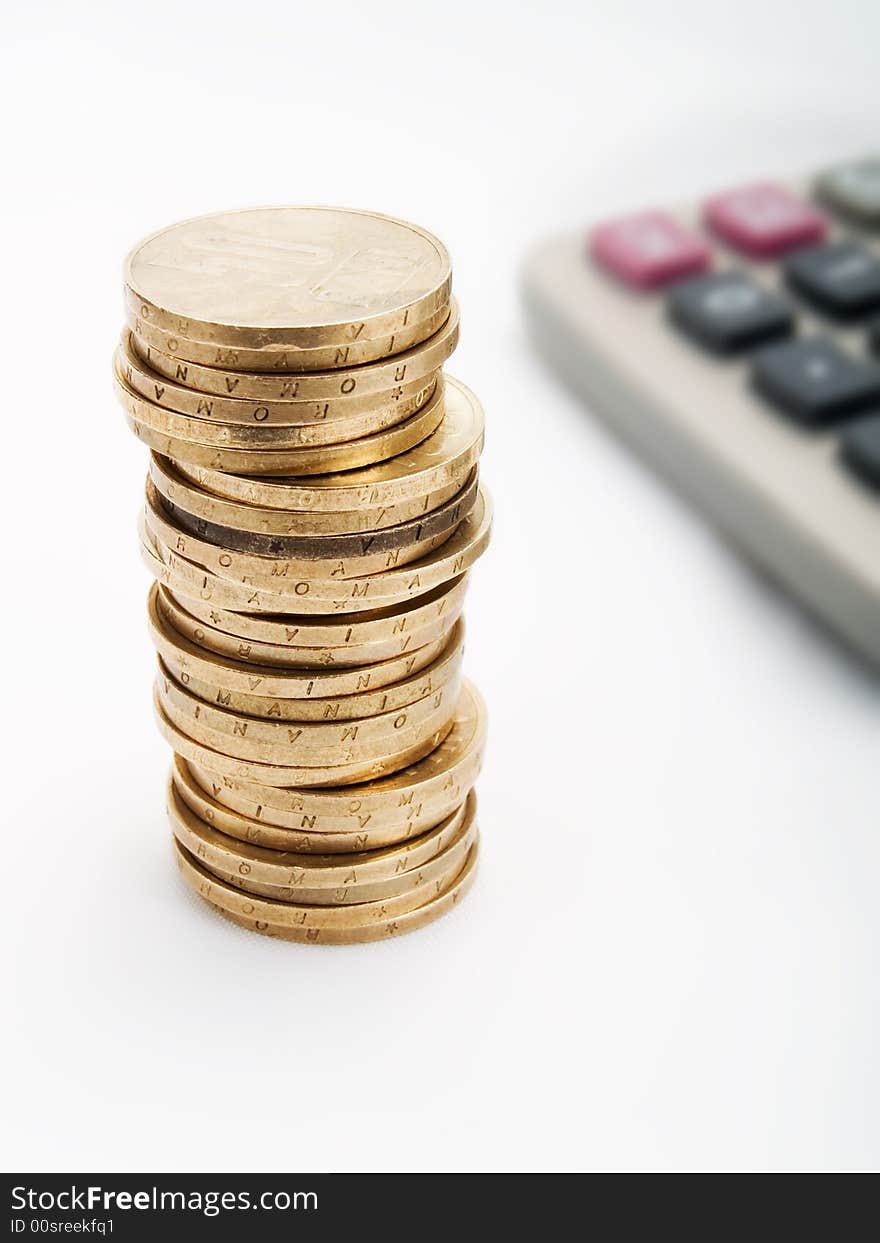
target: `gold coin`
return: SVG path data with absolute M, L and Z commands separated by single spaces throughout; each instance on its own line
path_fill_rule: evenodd
M 352 615 L 361 611 L 373 611 L 374 601 L 368 600 L 361 604 L 360 599 L 329 601 L 308 594 L 314 585 L 306 581 L 297 582 L 290 598 L 255 586 L 230 582 L 172 552 L 160 541 L 154 540 L 148 531 L 142 513 L 139 520 L 140 548 L 143 561 L 150 573 L 181 602 L 196 598 L 231 611 L 278 615 L 296 609 L 298 613 L 325 617 L 339 614 Z M 383 602 L 375 601 L 377 607 Z
M 214 400 L 191 392 L 193 412 L 180 412 L 168 404 L 168 383 L 151 385 L 151 394 L 145 395 L 132 384 L 137 377 L 132 364 L 127 364 L 118 349 L 113 362 L 113 382 L 117 397 L 133 419 L 158 433 L 206 445 L 257 452 L 290 450 L 336 444 L 373 435 L 403 422 L 422 408 L 437 390 L 438 372 L 427 378 L 425 382 L 401 391 L 397 397 L 371 409 L 350 412 L 347 416 L 310 422 L 234 422 L 210 417 Z M 161 400 L 155 400 L 154 394 L 161 394 Z
M 264 936 L 297 944 L 317 944 L 338 946 L 376 942 L 416 931 L 447 915 L 469 891 L 477 874 L 478 855 L 479 837 L 466 865 L 455 882 L 441 896 L 406 914 L 375 923 L 367 927 L 342 931 L 288 928 L 237 915 L 210 901 L 205 902 L 222 919 L 247 931 L 254 931 Z
M 457 673 L 463 657 L 464 627 L 461 618 L 455 623 L 449 638 L 366 668 L 313 671 L 282 670 L 221 657 L 187 640 L 162 616 L 154 586 L 148 599 L 148 623 L 153 644 L 175 678 L 201 698 L 250 714 L 283 720 L 314 720 L 345 719 L 396 710 L 444 685 Z
M 455 620 L 460 613 L 468 586 L 468 575 L 462 577 L 404 604 L 357 614 L 316 620 L 314 616 L 284 615 L 270 617 L 223 610 L 198 600 L 177 601 L 164 590 L 160 590 L 159 603 L 162 607 L 166 601 L 189 614 L 195 621 L 239 639 L 259 641 L 282 647 L 301 647 L 341 649 L 354 645 L 401 638 L 417 632 L 424 626 L 444 619 Z M 196 643 L 202 642 L 192 631 L 189 636 Z M 410 643 L 410 650 L 418 645 Z
M 483 553 L 488 544 L 491 530 L 491 503 L 482 485 L 476 504 L 450 537 L 431 553 L 400 568 L 353 579 L 294 579 L 278 576 L 274 586 L 263 579 L 256 585 L 222 579 L 170 549 L 161 539 L 145 535 L 142 548 L 146 564 L 155 577 L 177 597 L 188 598 L 193 595 L 234 611 L 257 613 L 299 612 L 310 613 L 357 612 L 414 599 L 463 574 Z
M 427 318 L 450 300 L 451 268 L 448 252 L 437 238 L 412 224 L 375 213 L 324 207 L 271 207 L 222 212 L 182 221 L 149 236 L 134 247 L 125 261 L 126 302 L 135 313 L 166 330 L 224 346 L 260 349 L 289 346 L 299 350 L 391 335 Z
M 350 944 L 381 940 L 416 930 L 448 913 L 469 890 L 476 876 L 479 842 L 478 836 L 463 868 L 446 889 L 420 906 L 406 913 L 377 918 L 368 924 L 344 929 L 276 924 L 255 916 L 253 911 L 242 913 L 227 903 L 223 904 L 204 879 L 207 875 L 190 861 L 179 860 L 187 884 L 224 918 L 248 930 L 289 941 L 313 944 Z
M 255 825 L 272 826 L 294 833 L 311 832 L 329 836 L 334 833 L 357 834 L 393 828 L 399 834 L 397 841 L 422 832 L 451 812 L 464 798 L 479 774 L 486 739 L 487 717 L 484 702 L 470 682 L 464 681 L 452 730 L 434 751 L 391 776 L 342 789 L 282 789 L 243 780 L 234 774 L 219 774 L 198 758 L 188 760 L 189 771 L 207 795 Z M 292 849 L 309 849 L 294 844 Z
M 281 902 L 294 902 L 305 907 L 345 907 L 387 900 L 407 894 L 430 893 L 438 881 L 443 882 L 455 865 L 461 866 L 476 837 L 477 830 L 475 824 L 471 831 L 441 856 L 410 874 L 403 874 L 393 879 L 347 887 L 342 886 L 334 890 L 297 888 L 291 885 L 277 885 L 253 880 L 249 877 L 242 877 L 235 871 L 230 872 L 221 865 L 212 865 L 203 858 L 198 860 L 204 869 L 217 879 L 246 894 Z M 179 830 L 174 835 L 180 844 L 186 846 L 185 834 Z
M 266 897 L 242 891 L 240 886 L 219 878 L 179 840 L 175 838 L 175 847 L 184 860 L 198 873 L 200 879 L 210 880 L 213 892 L 210 900 L 238 914 L 255 914 L 280 926 L 340 929 L 362 926 L 415 908 L 438 896 L 461 871 L 473 842 L 469 842 L 469 850 L 463 851 L 455 846 L 447 849 L 431 881 L 422 885 L 412 885 L 403 892 L 391 897 L 334 905 L 325 902 L 314 904 L 300 901 Z
M 230 756 L 192 738 L 176 726 L 168 717 L 154 693 L 154 708 L 159 732 L 176 753 L 211 772 L 258 784 L 263 783 L 285 788 L 319 786 L 339 786 L 370 781 L 394 772 L 423 757 L 436 747 L 445 735 L 443 728 L 430 737 L 404 747 L 401 739 L 401 750 L 379 759 L 357 760 L 335 765 L 293 767 L 260 763 Z
M 363 506 L 396 504 L 444 487 L 453 479 L 463 482 L 478 459 L 483 445 L 484 417 L 482 407 L 472 392 L 458 381 L 446 375 L 443 401 L 445 416 L 436 431 L 416 446 L 384 462 L 342 475 L 332 474 L 310 477 L 306 482 L 291 477 L 276 481 L 224 473 L 234 467 L 210 467 L 206 463 L 195 469 L 173 452 L 166 453 L 177 461 L 178 469 L 186 478 L 220 497 L 270 508 L 306 511 L 355 510 Z
M 383 755 L 389 750 L 398 748 L 398 740 L 420 737 L 432 733 L 454 713 L 460 690 L 460 677 L 407 706 L 393 712 L 343 721 L 301 722 L 278 721 L 251 717 L 201 700 L 175 681 L 161 662 L 155 683 L 158 698 L 168 718 L 189 736 L 228 755 L 285 766 L 322 765 L 329 755 L 345 761 Z
M 274 557 L 241 552 L 202 540 L 181 528 L 165 511 L 161 499 L 150 479 L 146 484 L 145 524 L 154 542 L 160 542 L 182 556 L 227 581 L 273 589 L 277 580 L 323 579 L 340 582 L 372 575 L 424 558 L 447 542 L 455 532 L 455 527 L 415 541 L 407 546 L 371 553 L 329 559 L 306 557 Z
M 381 766 L 383 773 L 406 764 L 411 753 L 433 738 L 435 747 L 449 729 L 455 714 L 458 686 L 451 687 L 448 699 L 442 690 L 437 692 L 438 705 L 429 700 L 424 720 L 414 705 L 397 715 L 408 718 L 403 728 L 384 735 L 361 738 L 359 721 L 342 722 L 330 728 L 342 744 L 313 742 L 312 734 L 323 726 L 304 723 L 282 723 L 277 744 L 252 735 L 250 719 L 229 713 L 229 721 L 219 728 L 225 710 L 213 708 L 186 692 L 161 670 L 154 687 L 154 699 L 164 721 L 191 741 L 207 748 L 227 761 L 248 763 L 252 780 L 286 787 L 336 783 L 337 777 L 348 782 L 368 779 L 373 769 L 362 771 L 363 765 Z M 255 725 L 272 726 L 277 722 L 260 722 L 254 717 Z M 227 763 L 220 771 L 230 771 Z
M 261 534 L 315 536 L 358 534 L 387 529 L 425 516 L 441 506 L 460 491 L 458 481 L 454 480 L 443 488 L 395 505 L 372 507 L 365 506 L 353 511 L 289 511 L 260 507 L 215 496 L 187 480 L 170 460 L 153 453 L 150 460 L 150 477 L 161 495 L 191 513 L 207 521 Z
M 322 833 L 306 827 L 296 829 L 282 828 L 238 813 L 218 802 L 208 791 L 212 784 L 211 775 L 204 771 L 198 780 L 183 757 L 175 755 L 172 767 L 172 780 L 178 793 L 186 804 L 200 819 L 228 837 L 243 843 L 265 847 L 274 852 L 288 852 L 288 858 L 315 858 L 318 862 L 336 860 L 340 868 L 349 861 L 338 857 L 346 853 L 352 862 L 377 856 L 382 851 L 404 851 L 426 841 L 455 819 L 456 810 L 423 808 L 418 818 L 406 819 L 401 813 L 395 822 L 362 830 L 355 819 L 351 819 L 348 831 Z
M 373 691 L 364 691 L 334 698 L 328 697 L 315 699 L 271 697 L 240 692 L 201 678 L 171 661 L 164 662 L 173 676 L 203 702 L 229 708 L 244 715 L 272 721 L 353 720 L 406 706 L 424 695 L 433 686 L 443 685 L 452 680 L 461 661 L 461 647 L 451 658 L 448 653 L 455 643 L 454 632 L 451 636 L 427 645 L 408 656 L 405 661 L 412 671 L 398 680 Z M 267 666 L 250 666 L 260 676 L 252 678 L 253 682 L 267 685 L 278 681 L 264 675 L 279 674 L 281 670 Z M 352 672 L 365 681 L 374 671 L 367 667 L 356 670 L 340 669 L 340 672 Z M 287 672 L 316 675 L 308 669 Z M 189 660 L 185 663 L 191 666 L 197 662 Z
M 159 600 L 160 608 L 176 630 L 203 648 L 233 659 L 286 669 L 319 669 L 364 667 L 422 648 L 448 635 L 460 612 L 434 619 L 403 635 L 369 642 L 356 642 L 344 647 L 279 645 L 233 636 L 210 625 L 203 625 L 165 593 Z
M 345 858 L 338 853 L 316 853 L 314 849 L 304 852 L 284 848 L 272 849 L 250 841 L 249 830 L 235 826 L 235 837 L 225 831 L 224 809 L 208 797 L 188 773 L 184 762 L 177 757 L 168 782 L 169 811 L 174 819 L 183 819 L 187 834 L 182 840 L 191 852 L 209 868 L 222 867 L 261 883 L 279 885 L 302 885 L 310 889 L 332 890 L 396 878 L 429 862 L 460 837 L 462 830 L 476 821 L 476 794 L 471 789 L 464 802 L 426 832 L 402 842 L 376 849 L 351 849 Z M 332 840 L 346 835 L 325 835 Z M 310 834 L 312 839 L 320 840 L 320 835 Z
M 361 396 L 341 396 L 333 400 L 313 401 L 260 402 L 207 394 L 179 385 L 153 369 L 136 353 L 131 332 L 124 332 L 114 358 L 114 368 L 128 388 L 142 399 L 170 412 L 196 419 L 262 433 L 262 443 L 271 443 L 264 433 L 269 429 L 302 427 L 321 435 L 314 443 L 335 442 L 363 435 L 400 421 L 415 410 L 433 389 L 440 374 L 439 369 L 383 392 Z M 260 438 L 245 443 L 260 443 Z
M 412 322 L 405 328 L 377 339 L 362 337 L 349 343 L 311 348 L 286 347 L 257 349 L 232 348 L 158 329 L 129 305 L 125 308 L 125 322 L 139 340 L 167 355 L 206 366 L 246 372 L 298 373 L 352 367 L 403 352 L 434 335 L 448 319 L 451 309 L 448 302 L 424 321 Z
M 454 815 L 455 829 L 449 829 L 450 820 L 445 821 L 440 831 L 428 835 L 430 846 L 409 844 L 410 850 L 379 851 L 380 867 L 370 866 L 370 854 L 359 853 L 355 859 L 364 860 L 363 868 L 355 861 L 329 855 L 330 866 L 316 867 L 314 856 L 268 850 L 241 843 L 214 830 L 192 812 L 170 782 L 167 809 L 173 835 L 207 871 L 233 887 L 258 896 L 305 905 L 348 905 L 395 897 L 423 886 L 426 890 L 455 863 L 461 865 L 477 834 L 474 797 Z
M 337 668 L 364 668 L 400 656 L 410 650 L 417 651 L 447 637 L 456 620 L 455 616 L 439 620 L 399 638 L 350 645 L 343 648 L 281 647 L 252 640 L 242 640 L 186 620 L 185 615 L 169 609 L 168 614 L 173 625 L 183 633 L 191 636 L 198 645 L 221 656 L 285 670 L 327 670 Z
M 400 386 L 413 384 L 438 371 L 451 355 L 458 341 L 460 321 L 458 306 L 452 298 L 449 316 L 435 334 L 407 350 L 396 353 L 392 358 L 350 367 L 296 374 L 282 372 L 275 374 L 262 372 L 250 373 L 191 363 L 153 348 L 127 330 L 136 352 L 154 371 L 168 379 L 203 393 L 224 398 L 231 397 L 259 403 L 328 403 L 337 399 L 380 394 L 384 396 Z
M 137 398 L 116 376 L 115 382 L 126 422 L 137 437 L 152 449 L 175 460 L 180 465 L 184 462 L 212 470 L 242 474 L 306 476 L 353 470 L 378 463 L 405 452 L 431 436 L 444 419 L 443 387 L 439 384 L 428 400 L 404 421 L 382 430 L 341 444 L 329 444 L 273 450 L 227 448 L 205 442 L 207 434 L 198 441 L 172 434 L 168 429 L 179 425 L 184 416 L 173 416 Z M 204 422 L 207 432 L 215 436 L 230 429 Z M 308 429 L 288 429 L 302 436 Z
M 254 917 L 284 928 L 340 931 L 361 928 L 412 910 L 441 895 L 462 871 L 463 862 L 455 853 L 444 873 L 434 879 L 429 886 L 416 888 L 393 898 L 342 906 L 309 905 L 271 899 L 241 893 L 239 889 L 217 879 L 184 847 L 175 841 L 175 846 L 187 880 L 203 897 L 237 915 Z
M 336 558 L 362 557 L 387 551 L 406 548 L 445 532 L 451 532 L 467 514 L 475 502 L 478 490 L 479 472 L 475 466 L 462 488 L 444 505 L 410 522 L 391 528 L 352 535 L 305 536 L 301 535 L 272 536 L 209 522 L 187 510 L 180 504 L 166 499 L 158 489 L 163 513 L 178 528 L 225 550 L 271 558 L 301 558 L 307 560 L 330 561 Z M 147 487 L 148 492 L 155 487 L 150 476 Z

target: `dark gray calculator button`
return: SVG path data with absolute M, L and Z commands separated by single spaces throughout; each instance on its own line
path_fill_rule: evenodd
M 841 318 L 854 317 L 880 308 L 880 255 L 855 241 L 840 241 L 801 251 L 789 258 L 784 265 L 787 279 L 794 288 L 821 309 Z
M 843 458 L 852 470 L 875 487 L 880 489 L 880 414 L 875 414 L 856 421 L 845 430 L 842 439 L 842 450 Z
M 682 281 L 675 285 L 669 293 L 667 303 L 668 312 L 676 324 L 701 344 L 719 353 L 727 353 L 789 334 L 793 327 L 793 316 L 787 305 L 777 296 L 739 271 L 725 271 Z
M 860 223 L 880 227 L 880 155 L 831 169 L 818 178 L 817 187 L 820 196 L 839 211 Z
M 867 408 L 880 401 L 880 369 L 848 354 L 826 337 L 796 340 L 763 348 L 755 357 L 752 378 L 755 388 L 780 409 L 805 425 L 818 426 Z

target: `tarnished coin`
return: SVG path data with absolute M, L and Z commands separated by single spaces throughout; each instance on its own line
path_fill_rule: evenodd
M 299 612 L 310 613 L 357 612 L 414 599 L 461 575 L 480 557 L 488 544 L 491 528 L 491 504 L 482 486 L 476 504 L 448 539 L 431 553 L 399 568 L 352 579 L 286 577 L 279 571 L 275 581 L 262 577 L 256 582 L 238 582 L 218 577 L 215 573 L 175 552 L 161 539 L 144 530 L 142 548 L 146 563 L 156 578 L 179 598 L 194 595 L 234 611 L 257 613 Z
M 351 511 L 291 511 L 265 508 L 216 496 L 185 478 L 171 461 L 154 453 L 150 461 L 150 478 L 163 497 L 178 504 L 188 513 L 210 522 L 271 536 L 279 535 L 318 536 L 355 534 L 387 529 L 427 515 L 453 497 L 463 486 L 455 479 L 443 488 L 395 505 L 381 506 L 367 506 Z
M 390 550 L 351 554 L 344 558 L 280 557 L 242 552 L 209 542 L 183 530 L 168 513 L 149 477 L 146 484 L 145 523 L 152 538 L 227 581 L 265 587 L 271 591 L 279 580 L 299 581 L 304 578 L 340 582 L 372 576 L 423 558 L 442 546 L 454 533 L 455 527 L 422 537 L 418 542 Z
M 342 344 L 394 334 L 427 319 L 450 300 L 451 264 L 445 247 L 428 232 L 406 222 L 375 213 L 328 207 L 272 207 L 223 212 L 179 222 L 144 239 L 133 248 L 125 262 L 126 303 L 135 314 L 167 331 L 234 348 L 263 349 L 288 346 L 297 349 Z
M 203 464 L 194 468 L 172 451 L 165 455 L 176 458 L 181 473 L 198 485 L 219 496 L 255 505 L 286 510 L 352 510 L 364 506 L 395 504 L 444 486 L 452 479 L 464 480 L 478 460 L 483 445 L 484 417 L 482 407 L 472 392 L 458 381 L 446 375 L 444 391 L 445 417 L 435 432 L 416 447 L 400 453 L 392 459 L 361 470 L 353 470 L 346 474 L 315 475 L 306 480 L 287 478 L 276 481 L 224 473 L 235 468 Z
M 205 771 L 198 780 L 183 757 L 175 755 L 172 768 L 172 780 L 181 798 L 199 818 L 223 834 L 240 842 L 267 848 L 275 852 L 292 852 L 292 857 L 302 859 L 314 856 L 318 861 L 335 859 L 341 868 L 346 861 L 338 856 L 355 854 L 355 859 L 371 857 L 379 851 L 401 851 L 424 841 L 455 819 L 455 810 L 424 808 L 418 819 L 399 816 L 396 822 L 361 828 L 353 817 L 348 831 L 321 833 L 309 827 L 310 817 L 302 817 L 304 825 L 296 830 L 273 825 L 235 811 L 217 801 L 210 792 L 213 778 Z
M 433 336 L 391 358 L 350 367 L 296 374 L 235 371 L 218 366 L 205 366 L 168 355 L 139 339 L 127 330 L 136 353 L 155 371 L 170 380 L 204 394 L 235 398 L 258 403 L 328 403 L 337 399 L 389 393 L 398 387 L 415 383 L 436 372 L 451 355 L 458 341 L 460 320 L 458 307 L 453 297 L 448 318 Z M 262 411 L 256 421 L 262 421 Z
M 295 833 L 309 831 L 328 835 L 335 832 L 355 834 L 393 827 L 399 834 L 398 841 L 421 832 L 452 811 L 463 800 L 479 774 L 486 737 L 487 721 L 485 705 L 472 683 L 464 681 L 452 730 L 434 751 L 391 776 L 343 789 L 280 789 L 214 770 L 197 757 L 187 761 L 190 772 L 205 792 L 215 800 L 253 823 L 269 825 Z
M 172 831 L 177 839 L 205 869 L 234 888 L 259 896 L 306 905 L 348 905 L 390 898 L 421 888 L 427 890 L 456 863 L 461 865 L 476 836 L 475 799 L 457 813 L 457 830 L 428 835 L 434 844 L 430 853 L 423 847 L 419 855 L 396 852 L 397 865 L 393 870 L 386 866 L 384 874 L 370 875 L 367 862 L 360 868 L 351 860 L 346 867 L 335 865 L 316 868 L 312 857 L 268 850 L 243 844 L 212 829 L 192 812 L 171 783 L 167 807 Z
M 207 433 L 198 441 L 194 433 L 175 434 L 185 416 L 172 415 L 140 399 L 116 375 L 115 387 L 123 409 L 123 416 L 135 435 L 152 449 L 178 462 L 215 471 L 286 477 L 291 474 L 306 476 L 353 470 L 383 462 L 418 445 L 433 434 L 444 419 L 443 387 L 439 385 L 427 400 L 406 419 L 382 430 L 341 444 L 297 445 L 281 449 L 268 449 L 225 447 L 230 427 L 205 423 Z M 301 442 L 308 428 L 275 429 L 274 433 L 288 431 L 296 434 Z M 223 443 L 205 443 L 210 436 Z
M 403 707 L 453 679 L 461 665 L 464 643 L 464 625 L 460 617 L 447 638 L 370 666 L 354 669 L 284 670 L 220 656 L 188 640 L 167 621 L 158 606 L 155 586 L 147 602 L 151 641 L 175 678 L 201 698 L 248 714 L 283 720 L 324 720 L 368 716 Z
M 476 499 L 478 487 L 478 468 L 474 467 L 463 487 L 446 502 L 429 513 L 394 527 L 350 535 L 307 536 L 303 535 L 270 535 L 242 530 L 212 522 L 188 511 L 178 503 L 163 497 L 163 507 L 175 524 L 191 534 L 225 549 L 268 557 L 287 557 L 322 560 L 357 558 L 412 546 L 451 530 L 469 513 Z

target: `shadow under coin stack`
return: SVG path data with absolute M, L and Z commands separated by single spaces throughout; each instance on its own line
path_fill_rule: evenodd
M 379 215 L 322 208 L 270 208 L 218 214 L 174 225 L 134 247 L 125 267 L 126 326 L 114 360 L 115 386 L 131 428 L 152 451 L 141 530 L 143 556 L 155 579 L 148 601 L 150 631 L 159 656 L 155 706 L 160 730 L 175 752 L 167 800 L 179 864 L 188 885 L 223 914 L 247 928 L 295 941 L 333 943 L 374 940 L 417 928 L 452 908 L 473 879 L 478 847 L 474 791 L 486 733 L 486 710 L 475 688 L 462 678 L 463 604 L 470 568 L 489 543 L 491 506 L 477 479 L 484 415 L 473 393 L 441 372 L 459 337 L 446 248 L 424 230 Z

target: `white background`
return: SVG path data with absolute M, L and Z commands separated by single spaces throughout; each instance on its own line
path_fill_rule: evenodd
M 6 15 L 0 93 L 7 150 L 2 167 L 3 609 L 5 945 L 13 951 L 5 1029 L 4 1168 L 18 1170 L 316 1170 L 873 1167 L 880 1163 L 878 723 L 878 685 L 602 431 L 532 356 L 517 307 L 517 264 L 534 237 L 621 208 L 666 202 L 753 176 L 808 169 L 876 146 L 880 9 L 870 2 L 483 4 L 152 2 L 148 5 L 14 5 Z M 484 850 L 480 885 L 454 916 L 408 939 L 350 950 L 300 948 L 241 933 L 198 905 L 175 876 L 162 807 L 168 755 L 152 726 L 144 575 L 133 530 L 147 453 L 125 428 L 110 392 L 109 359 L 121 322 L 120 261 L 131 242 L 171 220 L 228 206 L 295 201 L 373 206 L 438 232 L 452 249 L 465 332 L 451 369 L 483 397 L 490 427 L 483 469 L 497 500 L 497 535 L 469 597 L 469 669 L 492 707 L 492 746 L 480 789 Z

